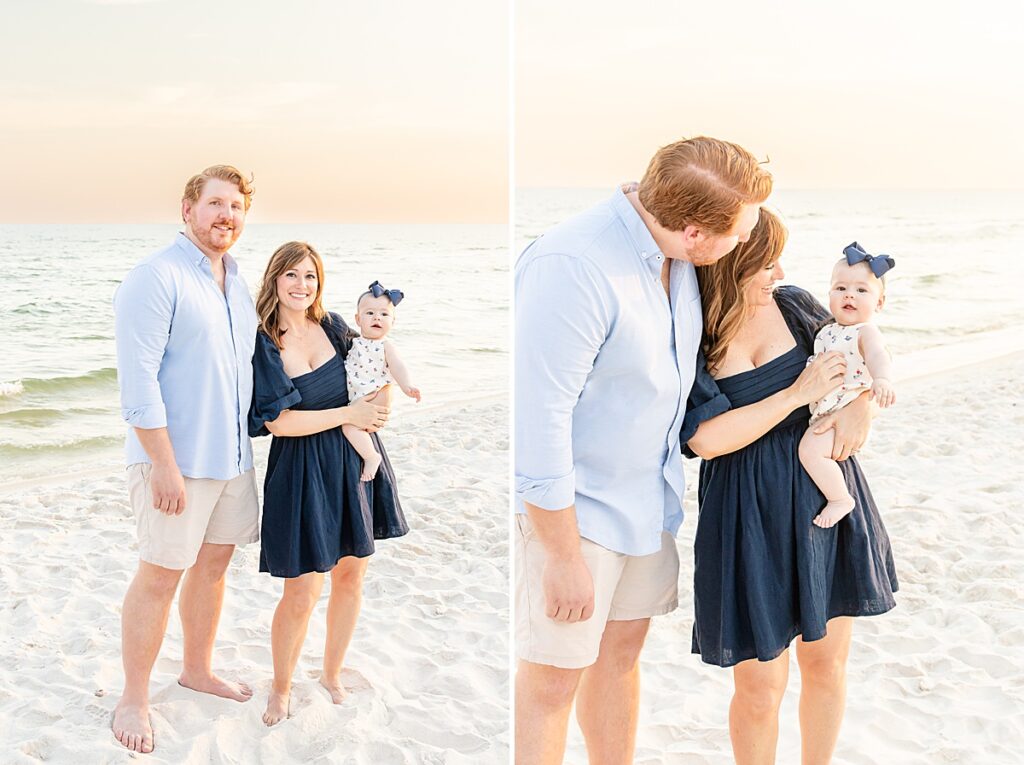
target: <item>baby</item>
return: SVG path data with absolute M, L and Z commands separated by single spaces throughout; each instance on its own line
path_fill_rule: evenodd
M 409 374 L 393 343 L 385 339 L 394 324 L 396 307 L 405 295 L 399 290 L 386 290 L 375 280 L 358 299 L 355 320 L 362 336 L 354 338 L 345 361 L 349 397 L 350 401 L 367 395 L 377 405 L 389 406 L 391 397 L 390 384 L 396 382 L 406 395 L 420 401 L 420 390 L 411 384 Z M 352 425 L 343 425 L 343 432 L 347 439 L 363 459 L 363 467 L 360 477 L 364 482 L 373 479 L 382 461 L 381 455 L 376 451 L 369 433 Z
M 812 404 L 810 426 L 799 444 L 799 454 L 802 465 L 826 498 L 827 503 L 812 523 L 823 528 L 830 528 L 853 509 L 855 503 L 846 487 L 844 475 L 832 456 L 835 430 L 829 429 L 821 434 L 814 434 L 813 426 L 822 418 L 844 407 L 868 389 L 880 407 L 886 408 L 895 403 L 895 394 L 891 381 L 891 361 L 880 331 L 871 321 L 876 312 L 881 310 L 885 301 L 884 274 L 896 264 L 888 255 L 871 256 L 855 242 L 844 249 L 845 258 L 838 261 L 832 274 L 829 303 L 835 322 L 827 325 L 818 332 L 813 346 L 816 355 L 833 351 L 843 352 L 847 361 L 845 380 L 835 391 Z

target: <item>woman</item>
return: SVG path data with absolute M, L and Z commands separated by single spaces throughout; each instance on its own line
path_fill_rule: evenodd
M 251 436 L 273 434 L 265 479 L 260 570 L 284 579 L 284 591 L 274 615 L 271 638 L 274 667 L 274 682 L 263 719 L 269 727 L 287 716 L 292 676 L 313 609 L 321 593 L 325 572 L 331 576 L 326 645 L 320 681 L 336 704 L 346 696 L 339 675 L 360 609 L 362 581 L 376 539 L 398 537 L 408 532 L 395 489 L 394 476 L 379 437 L 373 435 L 374 445 L 384 460 L 372 482 L 360 482 L 361 459 L 342 434 L 341 426 L 349 423 L 373 433 L 384 424 L 388 412 L 386 400 L 371 402 L 372 396 L 349 403 L 344 362 L 353 335 L 340 316 L 326 312 L 321 303 L 324 277 L 321 257 L 309 244 L 291 241 L 274 252 L 264 274 L 256 304 L 260 324 L 254 356 L 254 393 L 249 426 Z
M 838 386 L 846 366 L 840 353 L 829 354 L 806 365 L 816 331 L 829 318 L 826 310 L 808 293 L 795 287 L 773 287 L 783 274 L 779 261 L 787 233 L 775 215 L 763 210 L 749 240 L 713 266 L 698 269 L 706 333 L 682 434 L 690 456 L 702 456 L 698 494 L 700 509 L 695 545 L 695 615 L 693 650 L 706 662 L 734 669 L 735 692 L 730 709 L 730 731 L 737 764 L 774 763 L 778 731 L 778 710 L 788 680 L 789 645 L 794 639 L 801 676 L 800 722 L 804 765 L 830 762 L 845 705 L 845 667 L 854 616 L 880 614 L 894 607 L 893 593 L 898 588 L 889 541 L 864 478 L 855 459 L 845 459 L 865 441 L 873 409 L 866 396 L 821 425 L 836 427 L 837 455 L 857 507 L 833 529 L 818 528 L 812 522 L 825 500 L 800 465 L 797 446 L 810 418 L 807 404 Z

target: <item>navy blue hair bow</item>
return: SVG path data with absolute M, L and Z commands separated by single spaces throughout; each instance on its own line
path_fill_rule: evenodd
M 404 293 L 400 290 L 395 289 L 389 290 L 385 289 L 377 280 L 368 286 L 368 291 L 376 298 L 383 296 L 387 296 L 393 305 L 397 306 L 404 297 Z
M 888 255 L 883 254 L 875 256 L 869 254 L 861 248 L 857 242 L 853 242 L 844 249 L 843 252 L 849 265 L 853 265 L 862 262 L 866 262 L 876 277 L 880 278 L 888 271 L 895 267 L 895 262 L 893 258 Z

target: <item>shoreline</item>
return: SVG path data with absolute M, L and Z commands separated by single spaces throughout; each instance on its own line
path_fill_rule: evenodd
M 100 477 L 115 471 L 122 472 L 125 468 L 123 460 L 123 446 L 118 446 L 115 454 L 108 459 L 104 457 L 102 466 L 89 468 L 80 466 L 85 462 L 76 463 L 71 470 L 50 475 L 40 475 L 24 477 L 16 477 L 0 485 L 0 499 L 46 486 L 57 486 Z M 404 402 L 395 410 L 400 419 L 390 431 L 400 433 L 407 421 L 415 422 L 425 417 L 443 413 L 454 408 L 487 404 L 501 404 L 507 401 L 507 396 L 499 392 L 467 396 L 421 405 L 410 402 Z M 265 464 L 265 454 L 269 446 L 269 437 L 253 439 L 254 458 L 257 463 Z

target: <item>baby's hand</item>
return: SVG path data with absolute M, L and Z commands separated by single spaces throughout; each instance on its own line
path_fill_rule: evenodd
M 893 405 L 896 400 L 895 390 L 889 380 L 885 378 L 874 378 L 871 389 L 873 398 L 881 408 L 886 408 Z
M 403 386 L 402 389 L 403 393 L 409 397 L 413 398 L 419 403 L 421 399 L 421 394 L 419 389 L 413 386 Z

